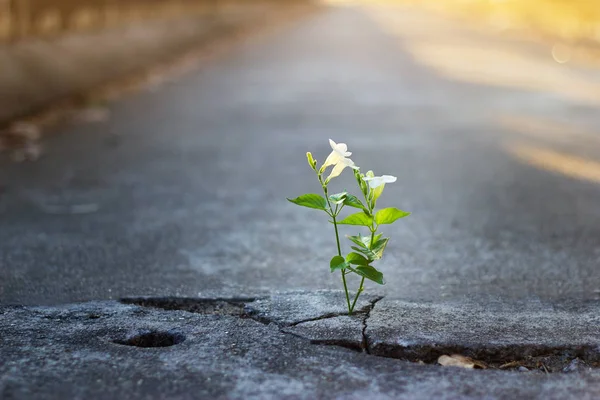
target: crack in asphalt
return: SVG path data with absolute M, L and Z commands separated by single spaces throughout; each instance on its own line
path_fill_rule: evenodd
M 336 339 L 331 340 L 327 339 L 311 339 L 301 334 L 285 330 L 285 328 L 294 327 L 304 323 L 339 317 L 347 316 L 347 313 L 332 313 L 324 314 L 320 316 L 299 321 L 288 324 L 278 324 L 273 321 L 269 321 L 278 325 L 280 333 L 290 335 L 307 340 L 312 344 L 334 346 L 341 347 L 355 351 L 371 354 L 368 347 L 368 340 L 366 335 L 367 321 L 370 316 L 370 314 L 377 302 L 384 298 L 382 295 L 368 302 L 370 303 L 353 313 L 354 316 L 362 315 L 361 323 L 362 327 L 361 332 L 362 340 L 358 342 L 350 340 Z M 265 323 L 266 318 L 262 317 L 259 322 Z
M 324 314 L 320 316 L 299 321 L 294 322 L 283 326 L 284 327 L 291 327 L 299 325 L 303 323 L 327 319 L 344 316 L 346 316 L 349 314 L 345 313 L 330 313 Z M 374 302 L 372 301 L 368 304 L 353 313 L 352 315 L 363 315 L 367 318 L 373 306 L 373 303 L 378 301 L 383 297 L 377 298 Z
M 365 353 L 370 355 L 370 351 L 369 347 L 368 338 L 366 333 L 367 327 L 367 322 L 370 317 L 372 311 L 377 303 L 385 297 L 381 296 L 371 301 L 365 316 L 362 322 L 362 340 L 361 347 Z
M 436 364 L 439 356 L 457 354 L 470 357 L 474 360 L 478 360 L 492 369 L 519 368 L 539 370 L 541 365 L 546 372 L 567 372 L 600 366 L 600 356 L 596 346 L 550 346 L 519 345 L 504 347 L 496 347 L 492 345 L 477 347 L 455 344 L 417 345 L 405 347 L 401 345 L 380 343 L 373 346 L 367 334 L 368 323 L 372 312 L 378 302 L 385 297 L 381 296 L 369 301 L 367 305 L 356 311 L 353 315 L 361 318 L 361 340 L 339 338 L 335 339 L 327 339 L 311 338 L 299 333 L 287 330 L 305 323 L 347 316 L 347 313 L 327 313 L 314 317 L 292 322 L 277 322 L 277 318 L 271 318 L 250 307 L 251 303 L 262 298 L 188 298 L 166 297 L 160 298 L 144 297 L 121 299 L 123 303 L 166 310 L 181 310 L 194 313 L 228 316 L 236 316 L 240 318 L 248 318 L 265 325 L 275 324 L 280 333 L 306 340 L 311 344 L 340 347 L 358 352 L 362 352 L 370 356 L 397 359 L 428 364 Z
M 381 296 L 372 300 L 366 305 L 354 312 L 353 316 L 363 316 L 361 323 L 362 327 L 361 334 L 363 339 L 359 342 L 340 340 L 329 340 L 311 339 L 297 333 L 286 331 L 285 328 L 294 327 L 305 323 L 340 317 L 349 315 L 345 313 L 328 313 L 290 323 L 277 323 L 275 319 L 265 317 L 258 312 L 248 308 L 249 304 L 260 299 L 253 297 L 227 298 L 198 298 L 176 297 L 140 297 L 124 298 L 119 301 L 125 304 L 132 304 L 142 307 L 158 308 L 169 311 L 180 310 L 193 313 L 236 316 L 243 318 L 249 318 L 264 325 L 275 324 L 283 334 L 290 335 L 307 340 L 312 344 L 326 345 L 342 347 L 357 351 L 361 351 L 370 354 L 366 332 L 368 319 L 377 302 L 385 298 Z

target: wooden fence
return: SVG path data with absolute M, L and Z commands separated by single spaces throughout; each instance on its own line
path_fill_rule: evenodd
M 76 32 L 93 30 L 132 23 L 136 21 L 168 18 L 191 14 L 214 13 L 222 8 L 241 3 L 257 3 L 265 0 L 88 0 L 0 0 L 0 41 L 12 41 L 30 37 L 45 37 L 57 35 L 66 32 Z

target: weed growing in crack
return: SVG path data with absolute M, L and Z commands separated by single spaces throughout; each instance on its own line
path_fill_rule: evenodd
M 386 183 L 394 183 L 397 178 L 389 175 L 377 176 L 370 170 L 364 175 L 349 157 L 352 153 L 347 151 L 347 146 L 344 142 L 338 144 L 329 139 L 332 151 L 321 167 L 317 169 L 317 162 L 309 151 L 307 155 L 308 164 L 315 173 L 324 193 L 325 197 L 318 194 L 305 194 L 289 201 L 298 205 L 323 211 L 329 216 L 334 227 L 337 247 L 337 255 L 333 256 L 330 262 L 331 273 L 340 270 L 349 314 L 351 315 L 364 288 L 365 278 L 382 285 L 384 284 L 383 274 L 372 265 L 376 261 L 381 259 L 389 240 L 378 232 L 380 225 L 391 224 L 397 220 L 411 214 L 393 207 L 375 211 L 376 203 L 383 191 Z M 338 177 L 347 166 L 353 169 L 355 178 L 364 201 L 346 191 L 329 195 L 329 184 L 333 178 Z M 344 258 L 341 248 L 338 229 L 338 225 L 351 225 L 367 227 L 370 233 L 366 236 L 359 234 L 355 236 L 345 236 L 352 242 L 351 251 Z M 346 275 L 355 274 L 361 277 L 359 286 L 352 301 L 348 288 Z M 345 206 L 357 208 L 359 212 L 349 215 L 338 221 L 338 217 Z M 333 169 L 324 180 L 324 172 L 332 165 Z

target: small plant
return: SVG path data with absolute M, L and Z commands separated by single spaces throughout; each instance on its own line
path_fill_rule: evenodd
M 305 194 L 289 201 L 298 205 L 323 211 L 329 216 L 334 227 L 337 246 L 337 255 L 333 256 L 330 262 L 331 273 L 340 270 L 349 314 L 353 312 L 358 299 L 364 288 L 365 278 L 380 284 L 384 284 L 383 274 L 372 265 L 376 261 L 381 259 L 389 240 L 377 231 L 381 225 L 392 224 L 398 219 L 406 217 L 409 213 L 393 207 L 376 210 L 376 204 L 384 189 L 386 183 L 394 183 L 397 178 L 389 175 L 377 176 L 370 170 L 364 175 L 349 157 L 352 153 L 347 151 L 347 145 L 343 143 L 337 144 L 329 139 L 332 151 L 320 168 L 310 152 L 306 153 L 309 166 L 314 170 L 324 193 L 324 197 L 318 194 Z M 329 185 L 332 179 L 339 176 L 346 167 L 353 169 L 354 175 L 364 202 L 357 197 L 345 191 L 329 195 Z M 345 236 L 352 242 L 351 247 L 352 251 L 344 257 L 342 253 L 338 229 L 338 225 L 354 225 L 367 227 L 370 233 L 365 237 L 359 233 L 355 236 Z M 352 301 L 348 290 L 347 277 L 351 274 L 356 274 L 361 278 L 359 287 Z M 339 214 L 347 206 L 361 210 L 338 221 Z M 324 173 L 329 167 L 333 167 L 325 180 Z

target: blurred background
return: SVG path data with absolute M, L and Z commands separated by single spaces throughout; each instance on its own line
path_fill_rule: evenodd
M 552 38 L 560 38 L 576 45 L 591 44 L 600 40 L 599 31 L 600 8 L 597 2 L 592 0 L 535 0 L 529 1 L 507 0 L 474 0 L 416 1 L 405 0 L 404 4 L 423 5 L 431 9 L 452 13 L 456 15 L 469 18 L 474 21 L 488 24 L 500 30 L 513 30 L 527 32 Z
M 127 0 L 123 1 L 111 0 L 1 0 L 0 5 L 0 37 L 5 41 L 29 37 L 49 36 L 67 32 L 79 32 L 129 24 L 150 19 L 171 18 L 192 14 L 205 14 L 217 13 L 220 8 L 232 8 L 249 7 L 259 2 L 255 0 L 240 1 L 230 0 Z M 591 44 L 600 40 L 599 26 L 600 8 L 597 2 L 592 0 L 533 0 L 529 1 L 507 0 L 374 0 L 361 2 L 365 4 L 408 4 L 451 13 L 481 23 L 485 23 L 503 30 L 521 30 L 549 37 L 560 38 L 579 45 Z M 324 1 L 330 4 L 357 4 L 359 1 L 335 0 Z M 269 3 L 263 0 L 263 4 Z
M 220 0 L 127 0 L 123 1 L 115 0 L 2 0 L 0 4 L 1 16 L 0 32 L 4 41 L 14 41 L 20 39 L 40 37 L 49 37 L 67 33 L 78 33 L 121 26 L 159 19 L 181 18 L 182 16 L 199 15 L 209 16 L 235 8 L 240 9 L 256 2 L 251 2 Z
M 484 28 L 503 36 L 543 44 L 556 63 L 581 62 L 597 65 L 600 61 L 600 6 L 594 0 L 535 0 L 529 1 L 507 0 L 372 0 L 368 1 L 346 0 L 309 1 L 305 0 L 130 0 L 0 0 L 0 60 L 3 66 L 0 82 L 3 93 L 0 103 L 0 126 L 5 126 L 15 119 L 39 110 L 51 100 L 75 94 L 115 78 L 177 55 L 197 44 L 207 27 L 219 24 L 235 26 L 276 9 L 312 5 L 382 7 L 409 7 L 452 18 L 456 21 L 464 21 L 468 26 Z M 68 75 L 81 75 L 82 68 L 70 71 L 64 63 L 84 63 L 92 69 L 87 71 L 86 77 L 79 76 L 76 83 Z M 82 47 L 95 48 L 95 55 L 87 53 Z M 33 87 L 32 76 L 25 76 L 23 69 L 35 74 Z M 450 49 L 455 55 L 461 56 L 462 49 Z M 510 58 L 509 54 L 498 56 L 505 61 Z M 444 50 L 435 50 L 441 57 L 445 57 Z M 401 20 L 387 23 L 398 26 Z M 142 59 L 138 62 L 132 59 L 135 55 Z M 119 50 L 126 52 L 130 55 L 117 54 Z M 45 80 L 55 81 L 50 86 Z M 115 62 L 126 65 L 115 66 Z

